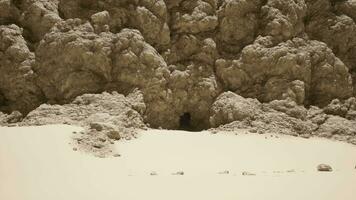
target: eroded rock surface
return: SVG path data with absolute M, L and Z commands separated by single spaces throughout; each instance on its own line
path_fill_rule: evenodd
M 41 90 L 36 83 L 37 75 L 33 70 L 34 61 L 35 57 L 34 53 L 30 51 L 22 34 L 22 29 L 15 25 L 2 25 L 0 28 L 0 110 L 8 112 L 16 110 L 26 113 L 30 111 L 42 103 L 43 97 Z
M 261 103 L 255 99 L 246 99 L 232 92 L 227 92 L 220 95 L 214 103 L 211 112 L 210 122 L 212 127 L 219 127 L 211 130 L 215 131 L 217 130 L 228 131 L 232 131 L 240 129 L 249 129 L 250 132 L 263 134 L 268 133 L 277 133 L 308 138 L 313 136 L 330 138 L 351 143 L 356 145 L 356 121 L 350 113 L 354 113 L 354 106 L 355 98 L 350 98 L 343 103 L 337 100 L 335 100 L 323 109 L 312 107 L 307 109 L 299 105 L 291 99 L 281 100 L 275 100 L 269 103 Z M 344 118 L 347 114 L 348 118 Z
M 76 97 L 70 104 L 58 105 L 52 105 L 44 104 L 39 107 L 28 114 L 21 122 L 8 120 L 15 120 L 15 113 L 5 116 L 0 114 L 0 125 L 2 117 L 9 124 L 15 123 L 22 126 L 28 126 L 54 124 L 66 124 L 84 127 L 85 131 L 81 133 L 76 133 L 75 140 L 78 150 L 89 152 L 97 156 L 107 156 L 115 153 L 110 147 L 114 141 L 122 139 L 130 139 L 137 136 L 137 130 L 145 129 L 147 128 L 141 116 L 146 109 L 141 92 L 137 90 L 127 96 L 114 92 L 111 94 L 105 92 L 101 94 L 86 94 Z
M 154 128 L 177 129 L 187 127 L 191 130 L 199 130 L 217 126 L 248 127 L 265 132 L 271 131 L 302 136 L 322 135 L 333 138 L 347 136 L 343 140 L 352 141 L 354 134 L 352 126 L 356 118 L 355 104 L 356 84 L 356 4 L 354 0 L 337 1 L 333 0 L 124 0 L 120 1 L 106 0 L 0 0 L 0 109 L 7 120 L 13 111 L 20 111 L 23 116 L 32 111 L 24 120 L 37 118 L 33 114 L 47 106 L 49 112 L 66 106 L 75 107 L 73 103 L 79 96 L 107 92 L 117 92 L 132 105 L 143 122 Z M 140 98 L 127 100 L 131 93 L 140 91 Z M 116 99 L 103 94 L 102 98 Z M 43 119 L 57 117 L 44 115 Z M 60 116 L 70 115 L 66 112 Z

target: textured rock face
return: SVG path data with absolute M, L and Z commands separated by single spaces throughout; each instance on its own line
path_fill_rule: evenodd
M 258 31 L 259 22 L 258 20 L 262 2 L 259 0 L 247 0 L 239 1 L 223 0 L 218 10 L 219 22 L 217 38 L 222 43 L 220 49 L 223 51 L 227 51 L 232 53 L 236 53 L 240 51 L 243 47 L 253 42 L 256 36 Z
M 260 101 L 268 102 L 277 99 L 283 99 L 290 97 L 300 104 L 306 104 L 327 105 L 332 99 L 340 97 L 346 98 L 351 96 L 353 87 L 351 77 L 346 66 L 339 60 L 325 44 L 317 41 L 310 41 L 299 38 L 295 38 L 279 44 L 275 46 L 271 37 L 260 37 L 253 44 L 246 47 L 242 50 L 242 54 L 239 60 L 230 60 L 220 59 L 216 61 L 217 74 L 227 88 L 239 94 L 249 97 L 257 97 Z M 344 90 L 339 90 L 339 88 L 344 88 Z
M 0 24 L 5 24 L 12 23 L 18 19 L 20 15 L 20 11 L 16 6 L 13 1 L 9 0 L 1 0 L 0 3 Z
M 356 72 L 356 38 L 355 9 L 355 0 L 339 1 L 329 1 L 323 0 L 313 1 L 309 1 L 307 1 L 309 14 L 306 23 L 306 31 L 310 38 L 325 42 L 333 51 L 349 68 L 355 84 Z M 356 90 L 354 90 L 354 94 L 356 94 Z
M 28 29 L 32 37 L 31 39 L 34 43 L 40 41 L 43 37 L 51 28 L 55 23 L 61 21 L 58 11 L 58 0 L 26 0 L 22 1 L 19 1 L 19 8 L 23 11 L 19 19 L 20 23 L 23 27 Z
M 252 120 L 256 117 L 256 115 L 262 112 L 260 102 L 254 99 L 246 99 L 231 92 L 227 92 L 220 95 L 216 100 L 213 105 L 211 109 L 212 116 L 210 118 L 210 122 L 212 127 L 217 127 L 224 124 L 230 123 L 235 121 Z
M 304 0 L 268 0 L 266 4 L 261 8 L 262 20 L 263 27 L 262 34 L 265 35 L 272 36 L 276 39 L 280 41 L 284 41 L 303 34 L 304 30 L 304 19 L 306 15 L 307 11 L 307 6 Z
M 172 30 L 178 33 L 200 33 L 214 30 L 218 24 L 218 19 L 216 15 L 217 4 L 217 0 L 182 0 L 178 1 L 169 2 L 171 1 L 166 1 L 168 5 L 170 12 L 170 17 L 172 25 Z
M 275 100 L 269 103 L 262 104 L 255 99 L 247 99 L 231 92 L 225 92 L 219 96 L 212 106 L 210 121 L 212 127 L 218 127 L 217 130 L 229 131 L 233 131 L 237 129 L 250 129 L 251 132 L 255 132 L 260 134 L 271 133 L 277 133 L 305 137 L 307 138 L 313 136 L 325 137 L 356 144 L 356 130 L 355 109 L 355 98 L 351 98 L 343 102 L 335 100 L 322 110 L 316 107 L 312 107 L 307 109 L 302 106 L 298 105 L 290 99 L 284 100 Z
M 110 58 L 113 34 L 105 35 L 101 37 L 94 33 L 94 31 L 90 23 L 85 23 L 78 19 L 75 20 L 69 20 L 58 23 L 43 39 L 36 50 L 36 72 L 39 76 L 38 81 L 42 88 L 46 97 L 50 100 L 60 102 L 71 99 L 79 95 L 86 93 L 92 93 L 99 92 L 104 88 L 105 80 L 110 80 L 111 62 Z
M 41 103 L 43 98 L 40 88 L 35 83 L 36 75 L 33 70 L 34 56 L 33 52 L 30 52 L 23 37 L 21 28 L 15 25 L 8 25 L 6 26 L 0 26 L 0 78 L 0 109 L 9 112 L 13 110 L 19 110 L 23 112 L 27 112 L 33 109 Z
M 63 15 L 64 19 L 73 18 L 89 19 L 94 14 L 101 11 L 108 11 L 111 17 L 108 24 L 110 26 L 110 30 L 115 33 L 126 27 L 132 27 L 138 29 L 144 35 L 146 40 L 151 44 L 157 47 L 163 47 L 169 44 L 170 41 L 169 28 L 167 24 L 167 10 L 166 5 L 163 0 L 154 1 L 152 0 L 138 0 L 110 1 L 102 0 L 98 1 L 94 0 L 61 0 L 59 4 L 59 9 Z
M 22 0 L 18 1 L 0 0 L 0 110 L 9 113 L 19 109 L 24 115 L 43 103 L 58 104 L 68 104 L 77 97 L 89 93 L 116 92 L 126 95 L 137 89 L 141 92 L 145 109 L 140 114 L 144 122 L 154 127 L 179 129 L 183 116 L 189 116 L 189 124 L 197 130 L 217 126 L 236 121 L 256 121 L 255 128 L 271 123 L 270 118 L 284 120 L 286 129 L 301 133 L 304 129 L 308 134 L 315 129 L 308 123 L 322 125 L 329 115 L 336 115 L 353 121 L 355 117 L 352 100 L 343 101 L 356 94 L 356 4 L 354 0 L 337 1 L 333 0 L 120 0 Z M 328 106 L 324 109 L 303 110 L 303 106 Z M 251 110 L 245 107 L 259 104 Z M 271 129 L 279 125 L 269 125 Z
M 44 104 L 28 114 L 21 123 L 24 125 L 34 125 L 57 124 L 67 124 L 78 125 L 86 127 L 91 127 L 93 123 L 100 124 L 103 128 L 107 127 L 107 129 L 119 130 L 124 138 L 125 134 L 129 134 L 129 129 L 141 128 L 145 128 L 146 126 L 143 122 L 141 115 L 146 110 L 142 95 L 140 92 L 134 92 L 127 96 L 122 95 L 115 92 L 111 94 L 106 92 L 101 94 L 85 94 L 74 99 L 70 104 L 58 105 L 52 105 Z

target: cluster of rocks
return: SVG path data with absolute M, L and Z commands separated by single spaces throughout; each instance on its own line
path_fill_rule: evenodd
M 261 134 L 268 133 L 277 133 L 303 137 L 307 138 L 312 137 L 324 137 L 348 142 L 356 145 L 356 121 L 355 117 L 356 107 L 356 98 L 352 98 L 342 101 L 335 99 L 328 105 L 322 109 L 314 106 L 309 107 L 308 109 L 303 106 L 299 105 L 294 101 L 290 99 L 280 100 L 275 100 L 268 103 L 260 103 L 257 99 L 245 98 L 231 92 L 227 92 L 220 95 L 214 103 L 211 110 L 210 121 L 212 127 L 217 127 L 210 130 L 215 131 L 234 131 L 240 129 L 248 129 L 252 132 Z
M 332 137 L 342 137 L 346 140 L 355 143 L 353 98 L 356 93 L 356 0 L 163 0 L 16 0 L 0 0 L 0 111 L 8 114 L 0 114 L 0 123 L 5 124 L 10 120 L 8 115 L 14 111 L 20 111 L 28 124 L 30 119 L 35 125 L 63 121 L 49 112 L 65 112 L 59 115 L 76 124 L 84 118 L 73 119 L 71 108 L 75 107 L 89 115 L 85 105 L 76 104 L 76 98 L 86 94 L 96 94 L 115 91 L 127 98 L 133 93 L 140 92 L 140 99 L 127 100 L 134 106 L 141 124 L 147 123 L 154 128 L 176 129 L 180 127 L 180 117 L 185 114 L 190 117 L 190 126 L 197 130 L 229 124 L 225 127 L 245 127 L 308 136 L 317 134 Z M 48 108 L 47 119 L 35 115 L 44 112 Z M 137 126 L 123 121 L 128 126 Z M 124 119 L 120 118 L 114 124 Z
M 115 155 L 116 151 L 113 147 L 114 142 L 122 139 L 129 140 L 137 137 L 138 130 L 146 129 L 147 127 L 143 120 L 142 116 L 146 108 L 140 91 L 133 91 L 130 95 L 125 96 L 116 92 L 109 93 L 105 92 L 101 94 L 86 94 L 76 97 L 70 104 L 58 105 L 53 105 L 43 104 L 22 119 L 17 121 L 8 121 L 16 119 L 14 114 L 0 116 L 0 123 L 3 120 L 7 125 L 32 126 L 54 124 L 66 124 L 84 127 L 84 131 L 79 133 L 74 132 L 73 137 L 75 149 L 87 152 L 99 157 L 103 157 Z

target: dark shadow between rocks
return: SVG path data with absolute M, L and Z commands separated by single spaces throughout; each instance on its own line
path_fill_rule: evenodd
M 188 112 L 185 113 L 180 116 L 179 122 L 179 126 L 178 130 L 183 130 L 185 131 L 196 132 L 204 130 L 196 126 L 192 123 L 192 118 L 190 113 Z

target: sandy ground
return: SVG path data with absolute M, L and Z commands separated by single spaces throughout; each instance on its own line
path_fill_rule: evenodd
M 146 131 L 136 140 L 126 141 L 116 144 L 118 150 L 123 156 L 104 159 L 73 151 L 70 144 L 72 131 L 80 131 L 81 128 L 61 125 L 55 126 L 10 128 L 0 128 L 0 200 L 7 200 L 112 200 L 173 199 L 186 200 L 195 199 L 214 200 L 219 199 L 228 200 L 232 199 L 295 200 L 356 200 L 356 147 L 348 144 L 320 139 L 304 139 L 285 136 L 277 138 L 269 135 L 257 135 L 241 133 L 237 135 L 219 134 L 213 135 L 202 132 L 196 133 L 173 131 Z M 328 163 L 334 168 L 334 172 L 316 172 L 316 166 L 321 163 Z M 242 176 L 243 170 L 257 175 L 254 176 Z M 171 175 L 179 171 L 184 171 L 184 175 Z M 149 175 L 152 171 L 157 172 L 156 176 Z M 218 173 L 229 170 L 228 174 Z

